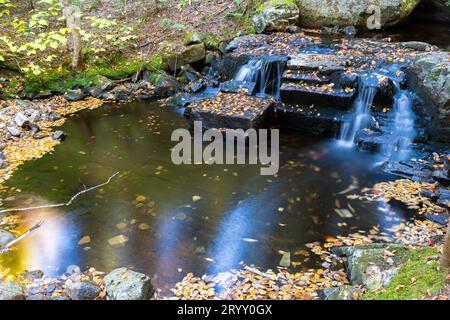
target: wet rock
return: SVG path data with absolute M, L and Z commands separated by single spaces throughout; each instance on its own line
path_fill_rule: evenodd
M 35 110 L 31 113 L 30 117 L 30 121 L 33 123 L 35 123 L 41 119 L 41 112 L 39 110 Z
M 67 134 L 64 132 L 60 130 L 56 130 L 53 136 L 54 141 L 55 140 L 63 141 L 67 138 Z
M 431 45 L 425 42 L 417 41 L 410 41 L 406 42 L 403 42 L 399 45 L 404 48 L 411 49 L 419 51 L 426 51 L 431 49 L 432 47 Z
M 358 300 L 362 297 L 363 293 L 363 290 L 357 287 L 350 286 L 348 285 L 343 285 L 345 286 L 327 288 L 319 292 L 319 297 L 323 300 Z
M 2 247 L 4 246 L 16 238 L 15 235 L 8 231 L 1 229 L 0 230 L 0 247 Z
M 343 34 L 348 38 L 353 38 L 355 37 L 357 33 L 357 29 L 353 26 L 347 26 L 342 29 Z
M 437 196 L 438 194 L 437 204 L 446 207 L 450 207 L 450 190 L 445 188 L 440 188 L 438 191 Z
M 0 300 L 24 300 L 25 298 L 24 291 L 20 284 L 16 282 L 12 281 L 10 281 L 0 280 Z
M 334 1 L 310 0 L 299 0 L 297 1 L 301 14 L 300 25 L 306 27 L 319 27 L 332 25 L 343 26 L 358 26 L 362 28 L 367 28 L 369 22 L 367 11 L 373 3 L 371 0 L 344 0 L 336 2 Z M 392 1 L 383 1 L 377 2 L 377 7 L 380 11 L 380 27 L 384 28 L 398 23 L 407 17 L 413 10 L 420 0 L 407 0 L 403 1 L 397 0 Z
M 206 84 L 205 82 L 201 80 L 197 80 L 197 81 L 190 83 L 185 87 L 185 91 L 189 92 L 190 93 L 196 93 L 200 91 L 205 88 Z
M 8 163 L 8 162 L 3 159 L 0 159 L 0 168 L 3 169 L 7 168 L 9 164 Z
M 201 78 L 201 74 L 199 73 L 193 68 L 189 65 L 186 65 L 182 67 L 180 72 L 178 76 L 179 81 L 180 81 L 183 83 L 187 83 L 196 81 L 200 79 Z
M 325 54 L 320 54 L 303 53 L 299 54 L 291 55 L 291 59 L 288 63 L 287 67 L 292 70 L 317 71 L 323 74 L 330 74 L 334 72 L 340 71 L 344 71 L 347 64 L 349 60 L 346 56 L 339 55 Z
M 7 130 L 10 135 L 14 137 L 20 137 L 21 135 L 21 130 L 17 129 L 19 128 L 13 127 L 7 127 Z
M 450 214 L 446 213 L 428 213 L 424 216 L 429 220 L 439 224 L 443 226 L 447 226 L 449 222 L 449 220 Z
M 108 300 L 149 300 L 153 294 L 153 290 L 151 280 L 147 275 L 130 270 L 126 268 L 117 268 L 104 277 L 104 283 Z
M 181 90 L 180 89 L 180 83 L 175 79 L 176 78 L 165 73 L 163 73 L 158 75 L 154 81 L 155 89 L 155 94 L 160 97 L 167 97 L 176 93 Z
M 256 8 L 256 15 L 252 19 L 253 25 L 258 33 L 261 33 L 265 31 L 286 31 L 288 27 L 294 26 L 298 23 L 299 17 L 299 9 L 295 2 L 291 1 L 267 1 Z
M 165 56 L 164 59 L 172 72 L 179 69 L 183 66 L 187 64 L 194 63 L 202 60 L 206 57 L 206 52 L 204 44 L 200 43 L 201 44 L 196 44 L 181 48 L 172 53 Z
M 73 281 L 70 279 L 65 282 L 65 291 L 69 297 L 73 300 L 92 300 L 97 297 L 101 290 L 97 285 L 87 281 Z
M 133 93 L 124 86 L 118 86 L 113 89 L 109 92 L 114 96 L 114 100 L 117 101 L 125 101 L 129 100 L 131 95 Z
M 64 93 L 64 98 L 68 101 L 79 101 L 84 99 L 85 97 L 86 99 L 86 95 L 82 89 L 76 89 L 72 90 L 67 90 L 65 94 Z
M 412 66 L 407 70 L 408 82 L 409 88 L 419 96 L 424 103 L 424 108 L 421 112 L 432 116 L 432 121 L 429 121 L 428 128 L 433 138 L 441 141 L 448 142 L 448 133 L 450 129 L 450 52 L 427 52 L 418 54 Z
M 58 115 L 54 113 L 50 113 L 48 116 L 49 121 L 56 121 L 60 119 L 62 118 Z
M 242 81 L 230 80 L 232 81 L 227 81 L 220 84 L 220 90 L 221 92 L 230 93 L 245 93 L 249 95 L 253 95 L 255 90 L 256 83 L 254 82 L 250 82 Z

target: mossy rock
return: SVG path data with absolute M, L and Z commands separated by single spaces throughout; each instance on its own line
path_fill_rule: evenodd
M 261 3 L 256 7 L 254 16 L 252 22 L 256 32 L 260 33 L 264 31 L 286 31 L 289 27 L 297 25 L 299 18 L 299 9 L 295 0 L 270 0 Z
M 356 26 L 362 28 L 367 28 L 368 18 L 373 15 L 373 11 L 369 10 L 373 7 L 373 0 L 347 0 L 333 1 L 311 0 L 297 0 L 301 15 L 300 20 L 301 26 L 308 27 L 318 27 L 335 25 L 340 26 Z M 379 8 L 380 12 L 380 27 L 383 28 L 394 25 L 402 21 L 410 14 L 421 0 L 387 0 L 378 2 L 374 8 Z
M 200 61 L 204 59 L 206 55 L 205 45 L 202 43 L 199 44 L 191 45 L 183 48 L 179 51 L 168 54 L 164 57 L 164 61 L 170 69 L 172 71 L 179 69 L 183 66 L 187 64 L 194 63 Z

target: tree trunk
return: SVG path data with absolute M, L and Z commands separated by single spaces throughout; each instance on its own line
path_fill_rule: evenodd
M 449 220 L 446 234 L 445 239 L 443 250 L 441 258 L 441 262 L 442 266 L 447 267 L 445 268 L 450 268 L 450 220 Z
M 81 29 L 81 11 L 79 7 L 74 5 L 69 4 L 67 0 L 62 2 L 63 6 L 63 14 L 66 19 L 67 26 L 71 33 L 72 37 L 72 44 L 73 48 L 72 55 L 72 61 L 71 65 L 72 69 L 76 71 L 81 69 L 82 65 L 82 39 L 80 31 Z

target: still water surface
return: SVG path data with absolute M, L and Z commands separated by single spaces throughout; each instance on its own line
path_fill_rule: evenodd
M 38 231 L 18 244 L 14 251 L 0 257 L 0 264 L 14 272 L 37 268 L 54 275 L 63 273 L 68 265 L 77 264 L 83 269 L 92 266 L 99 270 L 109 271 L 116 267 L 127 266 L 153 276 L 156 286 L 165 290 L 189 272 L 198 274 L 219 272 L 243 264 L 252 264 L 265 268 L 275 268 L 280 260 L 280 250 L 293 253 L 291 258 L 299 268 L 312 266 L 315 262 L 293 254 L 311 241 L 322 241 L 328 236 L 344 235 L 359 230 L 369 230 L 374 224 L 387 229 L 403 218 L 403 213 L 394 211 L 389 214 L 377 204 L 348 199 L 347 196 L 387 178 L 372 168 L 379 158 L 349 149 L 339 149 L 334 142 L 307 137 L 295 132 L 282 130 L 280 135 L 281 167 L 277 177 L 259 176 L 259 166 L 193 165 L 173 166 L 170 156 L 170 135 L 174 129 L 188 127 L 180 111 L 161 106 L 158 102 L 144 103 L 135 102 L 127 105 L 109 106 L 75 115 L 62 128 L 69 136 L 66 142 L 57 146 L 55 151 L 38 160 L 26 163 L 7 183 L 8 190 L 2 196 L 5 207 L 18 207 L 65 202 L 84 187 L 100 184 L 118 170 L 121 174 L 106 187 L 82 196 L 70 207 L 30 211 L 22 214 L 23 230 L 41 220 L 46 221 Z M 107 240 L 121 234 L 130 239 L 123 247 L 112 247 Z M 353 218 L 342 218 L 333 210 L 337 207 L 354 209 Z M 91 243 L 79 245 L 79 239 L 90 236 Z M 357 189 L 345 193 L 351 185 Z

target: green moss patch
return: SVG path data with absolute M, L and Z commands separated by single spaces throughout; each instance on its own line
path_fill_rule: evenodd
M 260 13 L 264 11 L 266 8 L 270 7 L 277 8 L 286 7 L 290 7 L 298 9 L 298 6 L 296 0 L 270 0 L 268 1 L 264 1 L 258 4 L 257 3 L 256 10 L 255 8 L 256 13 Z
M 432 247 L 425 247 L 420 249 L 410 250 L 402 254 L 401 259 L 406 262 L 400 268 L 398 272 L 386 289 L 378 291 L 370 291 L 365 294 L 364 299 L 369 300 L 412 300 L 419 299 L 429 294 L 436 294 L 444 287 L 445 281 L 448 271 L 440 267 L 439 262 L 435 259 L 430 259 L 430 257 L 435 257 L 440 254 Z

